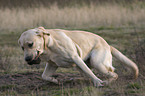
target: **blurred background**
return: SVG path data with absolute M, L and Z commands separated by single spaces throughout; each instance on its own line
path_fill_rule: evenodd
M 59 90 L 58 96 L 70 96 L 74 94 L 76 96 L 82 94 L 88 96 L 95 96 L 92 94 L 98 94 L 98 96 L 102 95 L 107 96 L 114 94 L 114 96 L 118 95 L 123 96 L 128 95 L 141 96 L 145 95 L 144 91 L 145 89 L 145 73 L 145 11 L 145 0 L 0 0 L 0 94 L 3 95 L 9 94 L 19 95 L 21 94 L 18 90 L 24 88 L 28 89 L 23 94 L 39 95 L 35 89 L 39 89 L 39 92 L 46 95 L 54 95 L 52 91 L 56 92 L 57 91 L 52 89 L 49 94 L 49 92 L 41 92 L 45 90 L 38 83 L 39 88 L 35 86 L 28 88 L 27 84 L 22 84 L 23 86 L 19 86 L 22 78 L 17 81 L 16 77 L 19 75 L 26 74 L 21 77 L 26 76 L 32 79 L 36 80 L 33 73 L 39 73 L 34 75 L 39 76 L 40 82 L 42 82 L 41 75 L 43 71 L 45 66 L 45 62 L 43 62 L 39 65 L 30 66 L 25 63 L 23 53 L 17 42 L 18 38 L 20 37 L 21 33 L 29 29 L 34 28 L 41 26 L 50 29 L 55 29 L 78 30 L 88 31 L 99 35 L 105 39 L 109 44 L 115 47 L 132 60 L 138 65 L 140 72 L 139 79 L 133 82 L 125 79 L 130 72 L 117 60 L 113 57 L 113 64 L 116 68 L 116 71 L 122 79 L 119 79 L 115 84 L 105 88 L 99 89 L 90 88 L 91 85 L 81 86 L 82 90 L 76 91 L 76 88 L 72 88 L 66 89 L 66 86 L 57 88 L 57 84 L 54 88 Z M 65 74 L 66 73 L 79 73 L 73 70 L 73 68 L 67 69 L 59 68 L 57 72 Z M 45 86 L 47 91 L 51 88 Z M 97 93 L 93 93 L 94 90 L 98 90 Z M 17 82 L 10 82 L 14 80 L 15 78 Z M 121 83 L 122 81 L 122 86 L 118 87 Z M 32 75 L 28 76 L 28 72 Z M 6 80 L 8 82 L 2 82 Z M 45 81 L 45 85 L 47 84 Z
M 145 18 L 144 14 L 145 14 L 144 8 L 145 6 L 143 1 L 141 0 L 89 0 L 0 0 L 0 23 L 1 21 L 0 27 L 1 25 L 0 30 L 16 31 L 29 28 L 33 28 L 39 26 L 43 26 L 49 28 L 74 28 L 78 29 L 88 27 L 86 28 L 93 27 L 101 27 L 99 26 L 108 27 L 128 27 L 133 26 L 140 27 L 144 26 L 144 22 Z

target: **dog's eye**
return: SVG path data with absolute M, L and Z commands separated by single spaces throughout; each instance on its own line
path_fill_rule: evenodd
M 24 50 L 24 47 L 22 47 L 22 50 Z
M 28 47 L 30 47 L 30 49 L 33 45 L 33 43 L 29 44 L 28 43 Z

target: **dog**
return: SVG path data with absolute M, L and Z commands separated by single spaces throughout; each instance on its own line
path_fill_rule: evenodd
M 52 76 L 53 74 L 57 69 L 58 67 L 62 67 L 66 68 L 71 67 L 75 64 L 78 69 L 81 73 L 83 73 L 91 79 L 95 87 L 96 86 L 103 86 L 106 82 L 107 84 L 117 79 L 118 75 L 114 72 L 115 68 L 112 65 L 112 55 L 113 55 L 124 64 L 128 66 L 134 73 L 134 78 L 138 78 L 139 71 L 137 65 L 116 49 L 108 44 L 103 38 L 95 34 L 89 32 L 83 31 L 71 31 L 59 29 L 46 29 L 43 27 L 39 27 L 37 28 L 28 30 L 24 32 L 23 32 L 18 41 L 24 52 L 24 56 L 25 60 L 29 65 L 38 64 L 39 64 L 42 60 L 47 62 L 45 69 L 42 75 L 43 79 L 57 84 L 60 82 Z M 96 76 L 95 75 L 91 70 L 92 67 L 109 78 L 108 79 L 103 81 Z M 89 61 L 89 63 L 85 63 L 85 61 Z

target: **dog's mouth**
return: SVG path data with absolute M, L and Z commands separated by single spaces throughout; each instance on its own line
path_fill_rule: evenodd
M 26 62 L 30 65 L 36 64 L 40 64 L 41 60 L 40 57 L 40 53 L 41 55 L 40 51 L 37 50 L 37 56 L 33 59 L 30 61 L 28 61 Z

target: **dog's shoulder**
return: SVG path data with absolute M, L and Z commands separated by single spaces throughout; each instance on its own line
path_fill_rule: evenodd
M 60 29 L 48 29 L 47 31 L 51 34 L 49 35 L 58 40 L 63 39 L 64 40 L 70 38 L 66 35 L 65 31 L 66 33 L 66 30 Z

